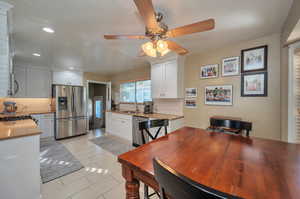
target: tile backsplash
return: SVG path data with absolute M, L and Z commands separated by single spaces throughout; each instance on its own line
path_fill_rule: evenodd
M 183 111 L 184 101 L 183 99 L 155 99 L 154 102 L 154 112 L 158 113 L 167 114 L 179 115 L 181 116 L 183 115 Z
M 8 101 L 16 102 L 18 108 L 17 112 L 36 112 L 43 111 L 47 112 L 49 111 L 53 111 L 55 105 L 53 105 L 52 100 L 51 98 L 0 98 L 0 112 L 3 112 L 4 109 L 3 102 Z

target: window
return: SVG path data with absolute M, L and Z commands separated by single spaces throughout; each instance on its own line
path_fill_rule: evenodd
M 97 119 L 101 119 L 102 117 L 102 101 L 101 100 L 97 100 L 95 103 L 95 114 Z
M 124 83 L 120 85 L 120 98 L 121 102 L 133 103 L 137 102 L 138 103 L 142 103 L 146 101 L 152 101 L 151 94 L 151 80 L 147 80 L 143 81 L 140 81 Z
M 135 102 L 135 82 L 131 82 L 127 83 L 121 84 L 120 89 L 120 98 L 121 102 Z

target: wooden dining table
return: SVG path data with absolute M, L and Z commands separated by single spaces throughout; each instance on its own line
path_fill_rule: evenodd
M 156 157 L 181 174 L 201 184 L 226 193 L 248 199 L 300 199 L 300 145 L 271 140 L 245 137 L 238 135 L 231 135 L 222 133 L 210 132 L 202 129 L 185 127 L 178 130 L 158 139 L 141 146 L 133 150 L 120 155 L 118 159 L 122 166 L 122 174 L 125 179 L 126 199 L 139 199 L 139 183 L 143 182 L 157 191 L 160 189 L 155 179 L 152 162 L 154 157 Z

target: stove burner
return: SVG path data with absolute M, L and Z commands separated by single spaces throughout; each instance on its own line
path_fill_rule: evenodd
M 29 115 L 25 115 L 23 116 L 13 116 L 0 118 L 0 123 L 1 121 L 4 122 L 12 121 L 25 120 L 29 119 L 33 120 L 37 125 L 38 123 L 38 121 L 31 116 Z

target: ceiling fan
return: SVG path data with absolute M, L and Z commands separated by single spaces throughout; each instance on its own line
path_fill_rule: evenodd
M 162 22 L 163 18 L 163 14 L 159 12 L 155 12 L 152 2 L 152 0 L 134 0 L 140 14 L 146 26 L 146 30 L 144 35 L 104 35 L 104 39 L 149 39 L 152 40 L 142 45 L 142 51 L 141 56 L 147 55 L 153 57 L 157 57 L 157 55 L 163 56 L 169 52 L 173 51 L 180 55 L 184 55 L 188 53 L 188 50 L 182 47 L 173 41 L 167 39 L 169 38 L 173 38 L 189 34 L 206 31 L 214 29 L 215 25 L 214 19 L 210 19 L 169 30 L 167 25 Z

